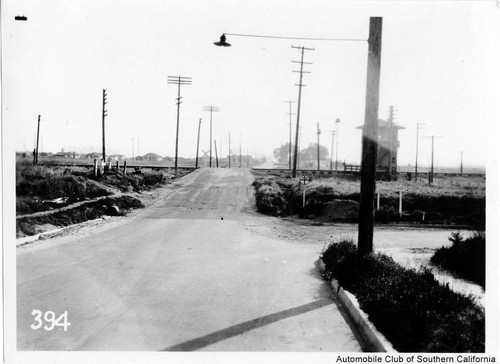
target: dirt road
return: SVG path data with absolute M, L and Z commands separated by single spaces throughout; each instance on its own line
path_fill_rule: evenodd
M 250 171 L 244 169 L 201 169 L 185 177 L 163 198 L 134 217 L 82 236 L 58 238 L 17 248 L 17 350 L 106 351 L 124 350 L 151 351 L 358 351 L 362 348 L 329 290 L 314 268 L 313 263 L 318 256 L 318 244 L 304 244 L 299 240 L 279 238 L 275 233 L 277 220 L 256 214 L 253 209 Z M 50 324 L 40 325 L 33 310 L 45 313 L 51 310 L 57 317 L 67 311 L 67 331 L 60 326 L 50 330 Z

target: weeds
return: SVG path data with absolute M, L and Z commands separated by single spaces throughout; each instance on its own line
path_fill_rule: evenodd
M 431 263 L 455 274 L 462 278 L 470 280 L 480 285 L 485 289 L 485 284 L 486 272 L 485 268 L 486 258 L 486 244 L 485 233 L 478 232 L 465 240 L 459 232 L 450 234 L 449 241 L 452 242 L 452 246 L 439 248 L 434 254 L 431 259 Z
M 358 255 L 356 246 L 352 242 L 344 241 L 339 243 L 333 243 L 323 252 L 322 257 L 327 269 L 339 282 L 341 286 L 355 295 L 362 308 L 379 331 L 383 333 L 398 351 L 405 352 L 484 352 L 485 328 L 484 308 L 476 305 L 472 299 L 454 292 L 438 283 L 429 270 L 416 271 L 404 268 L 396 263 L 392 258 L 382 254 Z

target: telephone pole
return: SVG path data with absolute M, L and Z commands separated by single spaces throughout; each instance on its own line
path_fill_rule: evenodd
M 200 133 L 202 118 L 199 118 L 198 133 L 197 142 L 196 157 L 195 168 L 198 168 L 198 159 L 199 149 Z
M 460 175 L 464 174 L 463 173 L 463 151 L 460 151 Z
M 358 233 L 358 254 L 363 255 L 370 254 L 373 250 L 374 206 L 376 171 L 378 122 L 379 95 L 380 83 L 381 53 L 382 41 L 382 17 L 370 17 L 370 23 L 368 45 L 367 84 L 366 90 L 365 117 L 362 141 L 361 181 L 360 194 L 360 203 Z
M 300 71 L 292 71 L 300 74 L 299 80 L 299 84 L 296 84 L 299 88 L 298 98 L 296 130 L 294 152 L 294 158 L 292 176 L 294 178 L 296 178 L 297 163 L 298 151 L 298 139 L 299 129 L 300 115 L 301 99 L 302 87 L 306 85 L 303 84 L 303 74 L 308 72 L 303 71 L 303 64 L 311 64 L 313 63 L 304 62 L 304 54 L 305 50 L 316 50 L 313 48 L 307 48 L 303 46 L 296 47 L 292 45 L 292 49 L 293 48 L 300 50 L 301 54 L 301 61 L 292 61 L 292 63 L 300 63 Z
M 418 171 L 418 152 L 419 134 L 419 130 L 422 128 L 420 127 L 426 124 L 424 123 L 417 123 L 416 143 L 416 151 L 415 170 L 415 182 L 417 181 Z
M 213 112 L 217 112 L 219 111 L 219 107 L 217 106 L 204 106 L 204 111 L 209 111 L 210 113 L 210 146 L 209 163 L 209 167 L 212 167 L 212 123 L 212 114 Z
M 37 130 L 36 145 L 34 159 L 34 163 L 35 165 L 38 164 L 39 145 L 39 141 L 40 123 L 41 117 L 39 114 L 38 116 Z
M 335 165 L 335 171 L 337 171 L 338 157 L 338 153 L 339 135 L 339 127 L 340 119 L 338 118 L 337 117 L 335 122 L 337 127 L 336 133 L 337 137 L 336 142 L 336 148 Z
M 179 126 L 180 104 L 181 104 L 180 87 L 182 85 L 191 85 L 192 81 L 191 77 L 185 77 L 180 75 L 178 76 L 167 76 L 167 84 L 174 84 L 178 85 L 178 89 L 177 106 L 177 112 L 176 135 L 175 158 L 175 172 L 178 168 L 178 144 L 179 130 Z
M 331 131 L 332 138 L 331 149 L 330 167 L 330 171 L 332 171 L 333 167 L 333 155 L 334 141 L 334 137 L 336 132 L 335 131 Z
M 432 142 L 431 147 L 431 170 L 429 176 L 429 185 L 432 185 L 434 177 L 434 142 L 435 138 L 444 138 L 441 136 L 436 136 L 432 135 L 424 138 L 431 138 Z
M 390 136 L 389 145 L 389 175 L 391 180 L 392 180 L 393 174 L 393 140 L 394 128 L 393 130 L 394 116 L 394 107 L 395 106 L 391 105 L 389 111 L 389 132 Z
M 320 170 L 320 137 L 321 131 L 319 127 L 319 122 L 317 122 L 317 167 L 319 172 Z
M 289 115 L 289 154 L 288 158 L 289 166 L 289 170 L 293 169 L 292 168 L 292 115 L 296 114 L 294 113 L 292 113 L 292 103 L 297 102 L 295 101 L 283 101 L 286 102 L 289 104 L 289 112 L 286 114 Z
M 228 161 L 229 165 L 229 168 L 231 168 L 231 135 L 229 132 L 229 149 L 228 147 L 229 152 L 228 156 L 230 157 L 228 157 L 229 163 Z
M 107 115 L 107 111 L 105 107 L 107 103 L 107 93 L 105 89 L 103 89 L 102 111 L 102 158 L 104 162 L 105 168 L 106 171 L 107 167 L 106 160 L 105 145 L 105 118 Z
M 217 169 L 219 166 L 218 161 L 217 146 L 215 138 L 214 141 L 215 151 L 216 161 L 216 165 Z

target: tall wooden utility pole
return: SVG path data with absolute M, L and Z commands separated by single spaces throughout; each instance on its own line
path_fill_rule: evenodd
M 318 171 L 320 171 L 320 136 L 321 132 L 319 126 L 319 122 L 317 122 L 317 163 Z
M 331 149 L 330 166 L 330 171 L 332 171 L 333 167 L 333 157 L 334 141 L 335 131 L 331 131 L 332 138 Z
M 300 63 L 300 71 L 292 71 L 300 73 L 299 84 L 295 85 L 299 87 L 298 101 L 296 129 L 295 141 L 294 152 L 294 160 L 293 164 L 292 177 L 296 178 L 297 163 L 298 151 L 298 140 L 300 116 L 301 96 L 301 91 L 303 86 L 303 74 L 308 72 L 303 71 L 303 64 L 311 64 L 313 63 L 304 62 L 304 50 L 314 50 L 314 48 L 307 48 L 303 46 L 297 47 L 292 45 L 292 48 L 299 49 L 301 53 L 301 62 L 295 61 L 291 61 L 294 63 Z
M 358 230 L 358 254 L 365 255 L 371 253 L 373 249 L 374 205 L 376 172 L 378 117 L 381 61 L 382 31 L 382 17 L 370 17 L 370 24 L 368 46 L 367 87 L 365 113 L 365 120 L 363 129 L 362 146 L 361 178 L 360 199 L 359 223 Z
M 418 153 L 419 135 L 419 130 L 422 128 L 420 127 L 426 124 L 424 123 L 417 123 L 416 143 L 416 152 L 415 171 L 415 179 L 414 177 L 415 182 L 417 181 L 418 171 Z
M 212 167 L 212 124 L 212 113 L 214 112 L 218 112 L 219 110 L 220 109 L 216 106 L 205 106 L 204 109 L 204 111 L 209 111 L 210 113 L 210 146 L 209 163 L 209 167 Z
M 106 158 L 105 147 L 105 118 L 107 115 L 107 111 L 105 107 L 107 103 L 107 93 L 105 89 L 103 89 L 102 111 L 102 158 L 105 166 L 104 169 L 107 170 Z
M 394 114 L 394 109 L 393 105 L 391 105 L 389 111 L 389 133 L 390 137 L 389 144 L 389 173 L 390 179 L 392 182 L 393 174 L 393 148 L 394 146 L 393 139 L 394 128 L 393 130 Z
M 218 169 L 219 165 L 218 162 L 217 147 L 216 140 L 214 139 L 215 154 L 216 158 L 216 166 Z
M 199 119 L 198 132 L 197 142 L 196 157 L 195 168 L 198 168 L 198 159 L 199 149 L 200 133 L 202 118 Z
M 38 114 L 37 132 L 36 141 L 36 145 L 34 159 L 34 163 L 35 165 L 38 164 L 39 148 L 39 138 L 40 126 L 40 122 L 41 116 L 39 115 Z
M 429 176 L 429 185 L 431 185 L 433 184 L 434 174 L 434 142 L 435 138 L 442 138 L 442 136 L 437 136 L 431 135 L 433 136 L 425 137 L 426 138 L 431 138 L 432 142 L 431 147 L 431 170 Z
M 336 148 L 335 165 L 335 171 L 337 171 L 338 163 L 338 156 L 339 132 L 339 126 L 340 120 L 338 117 L 335 122 L 337 127 L 336 130 L 337 139 L 336 140 Z
M 177 106 L 177 111 L 176 134 L 175 157 L 175 172 L 178 168 L 178 149 L 179 127 L 180 105 L 181 104 L 180 87 L 182 85 L 191 85 L 192 81 L 191 77 L 185 77 L 180 75 L 178 76 L 167 76 L 167 83 L 174 84 L 178 85 L 178 89 Z
M 292 167 L 292 115 L 294 115 L 294 113 L 292 113 L 292 103 L 297 102 L 295 101 L 283 101 L 286 102 L 289 104 L 289 112 L 286 114 L 289 115 L 289 153 L 288 160 L 289 168 L 291 171 Z
M 229 132 L 229 138 L 228 145 L 229 143 L 228 152 L 228 167 L 231 168 L 231 135 Z
M 464 174 L 463 173 L 463 151 L 460 151 L 461 158 L 460 159 L 460 175 Z

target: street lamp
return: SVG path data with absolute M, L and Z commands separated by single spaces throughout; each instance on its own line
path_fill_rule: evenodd
M 361 256 L 373 252 L 374 205 L 377 149 L 378 145 L 377 140 L 378 117 L 382 39 L 382 17 L 370 17 L 368 48 L 367 81 L 365 105 L 365 118 L 363 130 L 360 197 L 360 206 L 358 232 L 358 251 Z M 226 42 L 226 35 L 268 38 L 291 39 L 314 40 L 357 41 L 367 42 L 365 39 L 343 39 L 321 38 L 299 38 L 241 34 L 223 33 L 219 42 L 213 43 L 218 46 L 228 47 L 230 44 Z M 294 157 L 294 169 L 292 175 L 295 178 L 297 152 Z M 298 137 L 298 129 L 296 135 L 296 142 Z M 297 122 L 297 129 L 300 127 Z M 299 108 L 297 118 L 299 118 Z M 297 149 L 297 142 L 295 148 Z

